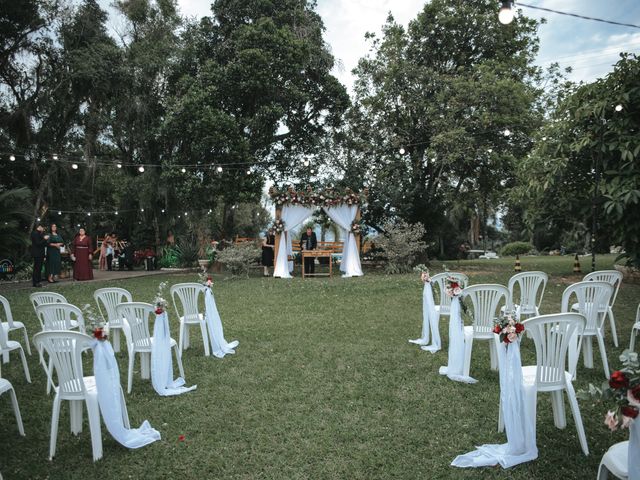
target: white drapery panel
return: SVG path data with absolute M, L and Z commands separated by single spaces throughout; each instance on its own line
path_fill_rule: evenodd
M 98 401 L 104 422 L 112 437 L 122 445 L 131 449 L 139 448 L 161 439 L 160 433 L 152 427 L 146 419 L 139 428 L 133 429 L 129 428 L 128 419 L 125 426 L 125 419 L 127 412 L 121 387 L 119 369 L 110 343 L 106 341 L 95 341 L 93 346 L 94 354 L 94 372 L 96 384 Z
M 340 270 L 344 273 L 343 277 L 362 276 L 363 274 L 360 262 L 358 248 L 354 234 L 351 231 L 351 226 L 356 216 L 358 209 L 358 205 L 339 205 L 341 206 L 324 207 L 323 209 L 332 220 L 345 231 L 344 242 Z
M 235 340 L 229 343 L 225 340 L 223 330 L 221 319 L 216 306 L 214 297 L 210 288 L 207 288 L 205 295 L 205 319 L 208 329 L 212 352 L 213 355 L 219 358 L 223 358 L 227 354 L 234 354 L 236 353 L 234 349 L 239 345 L 239 341 Z
M 479 467 L 500 465 L 504 468 L 509 468 L 518 464 L 534 460 L 538 457 L 536 442 L 536 402 L 537 392 L 534 384 L 524 387 L 520 354 L 519 341 L 508 345 L 503 343 L 498 349 L 500 360 L 499 365 L 500 389 L 500 399 L 507 439 L 507 444 L 488 444 L 477 447 L 475 451 L 456 457 L 452 463 L 454 467 Z
M 197 388 L 197 385 L 189 387 L 184 387 L 186 381 L 181 377 L 173 380 L 173 368 L 172 351 L 167 312 L 156 315 L 151 356 L 151 378 L 154 389 L 160 396 L 170 396 L 182 394 L 188 392 Z
M 422 334 L 421 338 L 408 341 L 421 346 L 421 349 L 435 353 L 441 349 L 441 341 L 439 331 L 439 316 L 435 309 L 432 287 L 430 282 L 425 282 L 423 290 L 423 315 Z M 431 345 L 429 345 L 430 341 L 431 336 Z
M 293 262 L 288 262 L 288 256 L 293 254 L 290 230 L 294 228 L 309 216 L 310 216 L 313 210 L 300 205 L 286 205 L 282 207 L 281 218 L 284 224 L 285 231 L 281 234 L 278 249 L 276 263 L 273 276 L 283 278 L 292 278 L 290 274 L 293 270 Z
M 445 375 L 452 380 L 467 383 L 475 383 L 478 381 L 468 376 L 464 376 L 465 345 L 464 330 L 461 317 L 460 308 L 460 300 L 458 296 L 454 296 L 451 302 L 450 312 L 449 333 L 448 364 L 447 366 L 440 367 L 439 372 L 441 375 Z
M 640 450 L 640 417 L 638 417 L 633 420 L 629 428 L 630 432 L 629 434 L 628 455 L 627 459 L 628 461 L 628 480 L 640 480 L 640 455 L 637 454 Z

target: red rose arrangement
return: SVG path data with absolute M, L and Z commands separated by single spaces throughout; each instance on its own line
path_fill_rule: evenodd
M 620 428 L 628 428 L 640 412 L 640 367 L 637 354 L 626 349 L 620 357 L 623 364 L 623 368 L 612 373 L 608 382 L 603 385 L 601 390 L 590 384 L 588 391 L 578 391 L 578 397 L 586 399 L 593 397 L 598 397 L 602 400 L 615 402 L 616 408 L 607 412 L 604 419 L 604 423 L 612 432 Z
M 500 336 L 500 341 L 507 344 L 516 342 L 525 329 L 524 325 L 516 320 L 512 314 L 508 314 L 496 320 L 493 332 Z
M 105 327 L 98 327 L 93 330 L 93 337 L 97 340 L 102 341 L 106 341 L 108 338 L 108 329 Z

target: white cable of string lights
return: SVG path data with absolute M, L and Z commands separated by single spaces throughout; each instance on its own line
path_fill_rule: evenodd
M 565 11 L 561 11 L 549 8 L 523 3 L 518 1 L 516 2 L 512 2 L 515 6 L 520 7 L 524 7 L 537 10 L 544 11 L 552 13 L 561 15 L 570 16 L 576 18 L 604 23 L 632 28 L 640 29 L 640 25 L 633 24 L 620 22 L 615 21 L 596 17 L 592 17 L 588 16 Z

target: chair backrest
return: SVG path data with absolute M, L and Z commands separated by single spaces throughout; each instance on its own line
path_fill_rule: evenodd
M 529 318 L 523 321 L 526 331 L 530 332 L 536 348 L 536 383 L 539 391 L 554 390 L 564 386 L 567 355 L 571 337 L 578 334 L 585 328 L 586 320 L 583 314 L 576 313 L 558 313 Z M 578 352 L 581 345 L 578 344 Z
M 612 296 L 610 301 L 609 306 L 613 306 L 616 300 L 619 289 L 623 279 L 623 274 L 616 270 L 602 270 L 589 273 L 583 279 L 583 281 L 603 281 L 608 283 L 614 288 L 614 292 Z
M 9 338 L 8 337 L 8 330 L 5 330 L 0 324 L 0 349 L 4 350 L 8 348 L 8 344 L 7 343 Z M 0 298 L 4 299 L 5 298 L 0 296 Z M 0 376 L 1 378 L 1 373 Z
M 599 313 L 602 311 L 601 306 L 609 305 L 609 301 L 613 292 L 613 288 L 608 282 L 592 281 L 583 281 L 571 285 L 564 290 L 562 297 L 561 312 L 569 312 L 571 307 L 570 302 L 571 297 L 575 295 L 578 305 L 578 312 L 584 315 L 586 319 L 585 333 L 594 334 L 597 328 L 601 328 L 604 321 L 605 316 Z
M 82 312 L 77 306 L 66 303 L 49 303 L 36 306 L 36 313 L 44 331 L 50 331 L 54 330 L 58 331 L 69 330 L 72 328 L 71 320 L 75 320 L 80 324 L 81 333 L 85 331 L 84 319 Z
M 58 393 L 65 398 L 83 398 L 86 392 L 83 377 L 83 365 L 82 352 L 91 346 L 95 339 L 85 334 L 72 331 L 47 331 L 37 333 L 33 340 L 39 351 L 46 350 L 53 363 L 57 376 Z M 45 367 L 47 375 L 53 384 L 53 374 Z
M 103 318 L 109 325 L 118 327 L 122 326 L 122 316 L 117 316 L 116 307 L 119 303 L 132 302 L 132 294 L 123 288 L 111 287 L 113 288 L 105 288 L 97 289 L 94 293 L 94 299 Z
M 7 298 L 1 295 L 0 296 L 0 302 L 2 305 L 4 313 L 4 317 L 10 329 L 14 328 L 14 322 L 11 309 L 10 304 Z M 2 316 L 0 316 L 0 320 L 2 320 Z
M 533 311 L 540 306 L 544 293 L 548 279 L 548 275 L 544 272 L 540 271 L 533 271 L 529 272 L 524 272 L 513 275 L 509 280 L 508 284 L 510 309 L 516 304 L 520 305 L 521 309 L 525 309 L 529 311 Z M 517 285 L 519 292 L 519 299 L 515 299 L 515 291 Z
M 497 284 L 480 284 L 468 287 L 464 289 L 462 294 L 463 298 L 470 298 L 473 309 L 473 323 L 474 333 L 488 334 L 492 332 L 495 324 L 494 320 L 499 313 L 499 308 L 501 303 L 507 304 L 510 293 L 505 286 Z
M 467 287 L 468 283 L 468 278 L 465 274 L 457 272 L 442 272 L 431 277 L 431 283 L 437 285 L 439 293 L 439 304 L 441 307 L 449 308 L 451 304 L 451 298 L 445 293 L 446 281 L 447 278 L 453 278 L 458 281 L 463 289 Z
M 30 294 L 30 297 L 29 297 L 34 309 L 40 304 L 61 303 L 68 303 L 67 299 L 62 295 L 58 293 L 52 292 L 37 292 Z
M 128 344 L 128 348 L 134 347 L 151 348 L 151 337 L 149 327 L 149 318 L 155 314 L 155 307 L 150 304 L 142 302 L 128 302 L 116 305 L 116 314 L 124 319 L 123 328 Z
M 204 294 L 207 288 L 205 285 L 198 283 L 182 283 L 173 285 L 170 289 L 170 292 L 176 313 L 178 317 L 184 316 L 184 320 L 199 320 L 199 308 L 198 304 L 200 296 Z M 180 300 L 181 308 L 179 308 L 176 297 Z

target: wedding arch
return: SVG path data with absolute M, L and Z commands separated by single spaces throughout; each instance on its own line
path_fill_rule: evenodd
M 309 187 L 303 191 L 297 191 L 290 187 L 284 191 L 279 191 L 272 187 L 269 191 L 269 195 L 276 206 L 274 229 L 276 233 L 275 247 L 274 272 L 273 276 L 281 278 L 292 278 L 291 273 L 293 271 L 291 230 L 301 223 L 320 207 L 345 233 L 340 269 L 344 277 L 363 276 L 360 260 L 360 223 L 361 215 L 360 206 L 366 199 L 368 193 L 366 189 L 359 193 L 353 192 L 350 188 L 341 193 L 332 188 L 322 192 L 315 192 Z

